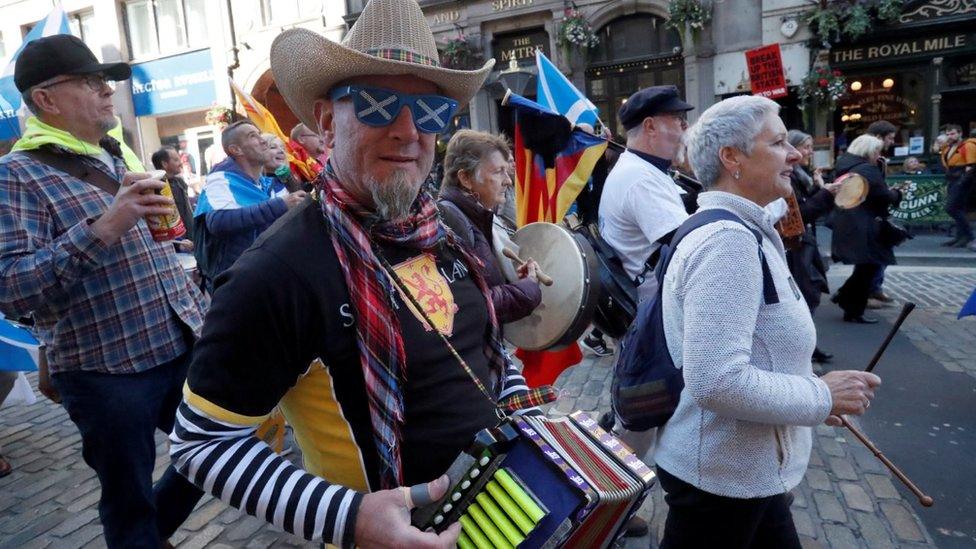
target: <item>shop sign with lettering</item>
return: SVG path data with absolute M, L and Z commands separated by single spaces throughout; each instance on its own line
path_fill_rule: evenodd
M 550 41 L 548 33 L 542 28 L 532 30 L 495 36 L 493 43 L 493 56 L 496 61 L 496 66 L 507 67 L 511 59 L 515 59 L 520 64 L 533 64 L 535 60 L 535 50 L 541 50 L 548 57 L 550 53 L 549 45 Z
M 460 20 L 461 12 L 459 9 L 448 10 L 426 14 L 430 25 L 434 26 L 456 22 Z
M 783 97 L 788 95 L 779 44 L 772 44 L 745 52 L 750 80 L 752 94 L 773 99 Z
M 832 65 L 917 56 L 947 53 L 957 50 L 970 49 L 976 46 L 976 41 L 973 34 L 958 33 L 950 35 L 927 38 L 912 39 L 894 42 L 848 48 L 835 48 L 830 53 Z
M 941 175 L 925 175 L 903 176 L 889 176 L 885 179 L 889 185 L 900 184 L 907 184 L 903 193 L 902 200 L 892 212 L 894 218 L 903 221 L 913 223 L 942 222 L 950 219 L 944 210 L 945 194 L 945 177 Z
M 859 98 L 860 104 L 859 111 L 863 116 L 858 120 L 865 125 L 876 121 L 885 120 L 903 124 L 915 119 L 918 112 L 918 105 L 910 99 L 903 96 L 891 93 L 882 93 Z
M 209 106 L 216 100 L 213 65 L 209 49 L 197 51 L 132 65 L 131 88 L 135 116 L 156 115 Z
M 491 3 L 492 10 L 496 12 L 528 6 L 532 5 L 534 0 L 492 0 Z

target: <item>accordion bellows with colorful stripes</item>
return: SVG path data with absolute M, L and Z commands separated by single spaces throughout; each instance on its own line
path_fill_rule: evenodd
M 628 519 L 635 513 L 653 485 L 655 474 L 624 445 L 603 430 L 585 413 L 577 412 L 567 417 L 549 419 L 542 417 L 512 417 L 495 428 L 479 431 L 471 448 L 459 456 L 450 469 L 451 489 L 440 501 L 412 512 L 412 523 L 420 529 L 432 528 L 439 533 L 458 520 L 463 525 L 458 544 L 462 549 L 584 547 L 609 547 L 621 533 Z

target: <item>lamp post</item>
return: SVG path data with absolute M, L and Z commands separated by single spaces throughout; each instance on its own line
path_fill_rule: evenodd
M 497 77 L 497 81 L 501 83 L 504 87 L 519 95 L 525 95 L 525 91 L 535 75 L 533 72 L 522 70 L 519 66 L 517 60 L 513 58 L 509 62 L 509 67 L 501 72 Z

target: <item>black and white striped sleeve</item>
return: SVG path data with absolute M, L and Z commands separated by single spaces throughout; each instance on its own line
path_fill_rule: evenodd
M 510 399 L 528 399 L 529 388 L 524 377 L 511 359 L 506 359 L 505 373 L 502 385 L 502 389 L 499 395 L 499 403 Z M 545 415 L 537 406 L 531 406 L 514 411 L 512 415 Z
M 254 435 L 261 418 L 242 416 L 231 421 L 215 418 L 184 400 L 177 411 L 174 432 L 170 435 L 171 445 L 170 453 L 176 469 L 197 486 L 225 502 L 255 517 L 262 518 L 284 530 L 312 541 L 322 541 L 342 547 L 352 547 L 356 518 L 363 495 L 353 490 L 329 483 L 298 468 L 272 451 L 270 447 Z

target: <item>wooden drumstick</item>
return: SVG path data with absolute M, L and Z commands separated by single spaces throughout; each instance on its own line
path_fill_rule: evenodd
M 915 308 L 916 304 L 912 302 L 908 302 L 904 304 L 899 316 L 896 320 L 882 344 L 874 356 L 865 370 L 867 372 L 871 372 L 880 360 L 881 357 L 906 318 Z
M 931 507 L 934 503 L 934 499 L 930 496 L 925 494 L 866 437 L 862 432 L 851 424 L 844 415 L 839 416 L 839 417 L 844 426 L 850 430 L 859 441 L 863 444 L 894 474 L 918 499 L 921 505 L 927 507 Z
M 884 464 L 918 499 L 922 506 L 931 507 L 934 503 L 934 499 L 924 493 L 896 466 L 858 429 L 849 422 L 845 416 L 839 416 L 841 423 Z M 902 324 L 915 307 L 915 303 L 909 302 L 903 306 L 901 313 L 869 364 L 865 371 L 871 372 L 878 362 Z
M 503 254 L 508 258 L 516 262 L 521 266 L 527 263 L 519 257 L 511 248 L 503 248 Z M 554 280 L 542 271 L 541 266 L 537 270 L 537 277 L 540 283 L 547 286 L 551 286 Z

